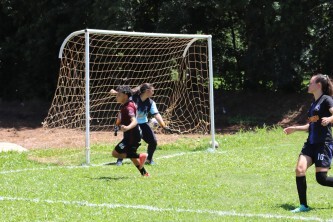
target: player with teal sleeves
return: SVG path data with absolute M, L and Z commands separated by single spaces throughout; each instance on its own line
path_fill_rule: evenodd
M 148 155 L 147 159 L 147 163 L 152 165 L 156 163 L 153 160 L 153 156 L 157 146 L 157 140 L 153 130 L 151 128 L 148 123 L 148 114 L 152 115 L 163 129 L 171 134 L 171 131 L 166 125 L 161 115 L 160 115 L 155 102 L 151 98 L 154 94 L 154 89 L 153 84 L 145 83 L 135 88 L 133 91 L 132 101 L 136 104 L 137 108 L 137 120 L 142 132 L 142 138 L 148 145 L 147 151 Z M 122 159 L 117 159 L 117 166 L 122 165 Z

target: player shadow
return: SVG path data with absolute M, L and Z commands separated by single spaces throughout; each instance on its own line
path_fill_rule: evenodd
M 107 163 L 102 164 L 106 166 L 111 165 L 116 165 L 116 162 L 110 162 L 108 163 Z M 123 165 L 128 164 L 132 164 L 132 163 L 127 161 L 123 161 L 122 164 Z
M 96 180 L 103 180 L 108 182 L 109 181 L 116 181 L 120 180 L 129 179 L 129 177 L 120 176 L 116 176 L 112 177 L 111 176 L 107 177 L 106 176 L 102 176 L 102 177 L 91 178 L 89 179 Z
M 277 206 L 280 208 L 283 208 L 285 210 L 290 211 L 296 208 L 297 207 L 299 206 L 288 204 L 282 204 Z M 333 207 L 318 207 L 314 208 L 310 206 L 311 211 L 314 210 L 326 210 L 333 209 Z
M 295 205 L 287 204 L 282 204 L 277 206 L 280 208 L 283 208 L 285 210 L 290 211 L 296 208 L 296 206 Z

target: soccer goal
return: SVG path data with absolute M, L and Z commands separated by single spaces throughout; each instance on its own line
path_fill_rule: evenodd
M 85 132 L 86 164 L 90 164 L 90 131 L 112 131 L 119 108 L 114 96 L 110 95 L 110 91 L 120 85 L 129 85 L 133 88 L 147 82 L 153 84 L 155 88 L 154 100 L 167 125 L 176 132 L 187 134 L 212 134 L 212 141 L 215 141 L 213 89 L 212 46 L 211 35 L 166 34 L 114 31 L 87 29 L 71 33 L 63 42 L 59 54 L 61 61 L 57 88 L 48 114 L 43 123 L 44 128 L 57 128 L 76 129 Z

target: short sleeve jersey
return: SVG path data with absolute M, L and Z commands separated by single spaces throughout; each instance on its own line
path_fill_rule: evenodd
M 332 138 L 331 123 L 326 126 L 322 126 L 321 123 L 323 117 L 329 117 L 332 115 L 329 110 L 329 109 L 333 107 L 333 98 L 327 95 L 322 95 L 322 96 L 312 103 L 310 108 L 308 112 L 309 128 L 309 132 L 307 141 L 311 144 L 327 142 L 331 142 Z
M 134 95 L 133 94 L 132 99 L 135 103 L 137 107 L 137 120 L 139 124 L 146 123 L 148 122 L 148 113 L 152 114 L 153 115 L 157 114 L 159 112 L 157 108 L 156 104 L 152 99 L 148 98 L 144 101 L 141 100 L 140 95 Z
M 129 101 L 121 106 L 120 113 L 119 112 L 120 118 L 120 124 L 123 125 L 127 126 L 131 123 L 131 119 L 132 117 L 136 117 L 137 110 L 135 105 L 133 101 Z M 138 125 L 132 129 L 125 132 L 124 133 L 124 139 L 129 140 L 130 143 L 132 144 L 136 142 L 139 142 L 141 138 L 140 134 L 140 130 Z

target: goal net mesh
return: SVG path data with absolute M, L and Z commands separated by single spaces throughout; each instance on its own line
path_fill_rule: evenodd
M 89 33 L 89 84 L 90 90 L 89 94 L 90 100 L 90 131 L 112 131 L 120 105 L 116 103 L 115 96 L 110 94 L 110 89 L 115 89 L 120 85 L 128 85 L 133 88 L 145 83 L 152 83 L 155 89 L 153 99 L 156 103 L 159 111 L 166 123 L 170 128 L 183 133 L 209 133 L 210 129 L 209 82 L 208 44 L 206 39 L 181 38 L 146 36 L 132 36 L 128 35 Z M 85 32 L 70 37 L 63 47 L 57 87 L 49 112 L 43 123 L 44 128 L 60 128 L 85 130 L 86 113 L 85 96 Z

